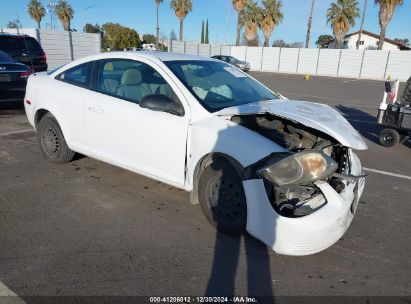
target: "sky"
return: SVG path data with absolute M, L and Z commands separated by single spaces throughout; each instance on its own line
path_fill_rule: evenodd
M 102 24 L 109 22 L 119 23 L 134 29 L 140 34 L 155 34 L 156 20 L 156 9 L 155 0 L 68 0 L 75 10 L 75 14 L 71 27 L 81 32 L 85 23 Z M 228 44 L 235 44 L 237 15 L 231 4 L 231 0 L 193 0 L 193 10 L 189 13 L 184 21 L 184 40 L 200 41 L 202 20 L 209 20 L 209 38 L 212 43 L 225 43 L 227 14 L 229 19 L 227 37 Z M 282 0 L 284 17 L 282 23 L 274 30 L 269 43 L 277 39 L 282 39 L 288 42 L 305 41 L 307 22 L 311 0 Z M 28 16 L 27 7 L 28 0 L 0 0 L 0 27 L 5 27 L 9 21 L 19 17 L 23 28 L 36 27 L 36 23 Z M 386 38 L 408 38 L 411 42 L 411 0 L 404 0 L 403 6 L 396 10 L 393 18 L 387 29 Z M 322 34 L 332 34 L 332 30 L 326 23 L 326 12 L 333 0 L 316 0 L 313 17 L 310 46 L 314 47 L 318 36 Z M 172 29 L 178 34 L 179 28 L 179 21 L 170 8 L 169 0 L 165 0 L 159 9 L 160 19 L 160 32 L 168 37 Z M 378 8 L 374 4 L 374 0 L 368 0 L 364 29 L 378 34 L 380 30 L 378 20 Z M 43 28 L 50 26 L 50 16 L 48 13 L 41 23 Z M 359 30 L 361 18 L 358 18 L 355 25 L 349 32 Z M 365 0 L 359 0 L 361 11 Z M 51 0 L 39 0 L 45 5 Z M 58 30 L 62 28 L 60 23 L 56 20 Z M 260 40 L 263 41 L 263 36 L 260 30 Z

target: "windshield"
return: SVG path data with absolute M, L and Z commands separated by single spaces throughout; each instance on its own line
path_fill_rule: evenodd
M 192 61 L 168 61 L 164 62 L 197 99 L 208 111 L 213 112 L 229 107 L 266 100 L 278 99 L 280 97 L 271 92 L 261 84 L 241 71 L 223 62 L 194 60 Z

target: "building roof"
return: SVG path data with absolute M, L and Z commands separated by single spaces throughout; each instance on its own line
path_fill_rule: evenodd
M 404 47 L 408 48 L 408 46 L 404 44 L 394 40 L 387 38 L 385 38 L 384 41 L 395 45 L 399 47 Z M 363 34 L 370 36 L 379 40 L 380 36 L 374 33 L 370 32 L 366 30 L 363 30 L 362 33 Z M 359 34 L 360 31 L 355 31 L 355 32 L 348 34 L 343 38 L 345 38 Z

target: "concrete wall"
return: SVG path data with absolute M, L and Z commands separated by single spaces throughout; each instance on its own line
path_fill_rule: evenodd
M 394 79 L 407 80 L 411 74 L 411 51 L 389 50 L 374 50 L 338 49 L 321 49 L 258 47 L 233 46 L 200 44 L 196 42 L 188 42 L 172 41 L 168 50 L 177 53 L 187 53 L 206 57 L 210 57 L 216 55 L 230 55 L 242 60 L 249 62 L 252 70 L 272 72 L 294 73 L 359 78 L 385 79 L 389 76 Z
M 76 59 L 102 52 L 101 51 L 101 35 L 88 33 L 70 32 L 55 30 L 39 29 L 41 30 L 33 29 L 20 29 L 18 32 L 21 34 L 25 34 L 35 38 L 39 41 L 46 54 L 49 69 L 53 69 Z M 0 29 L 0 31 L 13 34 L 17 34 L 17 33 L 17 29 Z

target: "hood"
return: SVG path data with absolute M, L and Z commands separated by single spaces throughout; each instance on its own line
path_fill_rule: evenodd
M 262 114 L 267 113 L 297 122 L 306 126 L 320 131 L 330 136 L 335 139 L 343 145 L 358 150 L 366 150 L 368 147 L 360 135 L 351 125 L 339 112 L 327 105 L 303 101 L 299 101 L 283 99 L 278 100 L 264 101 L 226 108 L 214 113 L 214 115 L 221 116 L 246 115 L 255 114 Z

